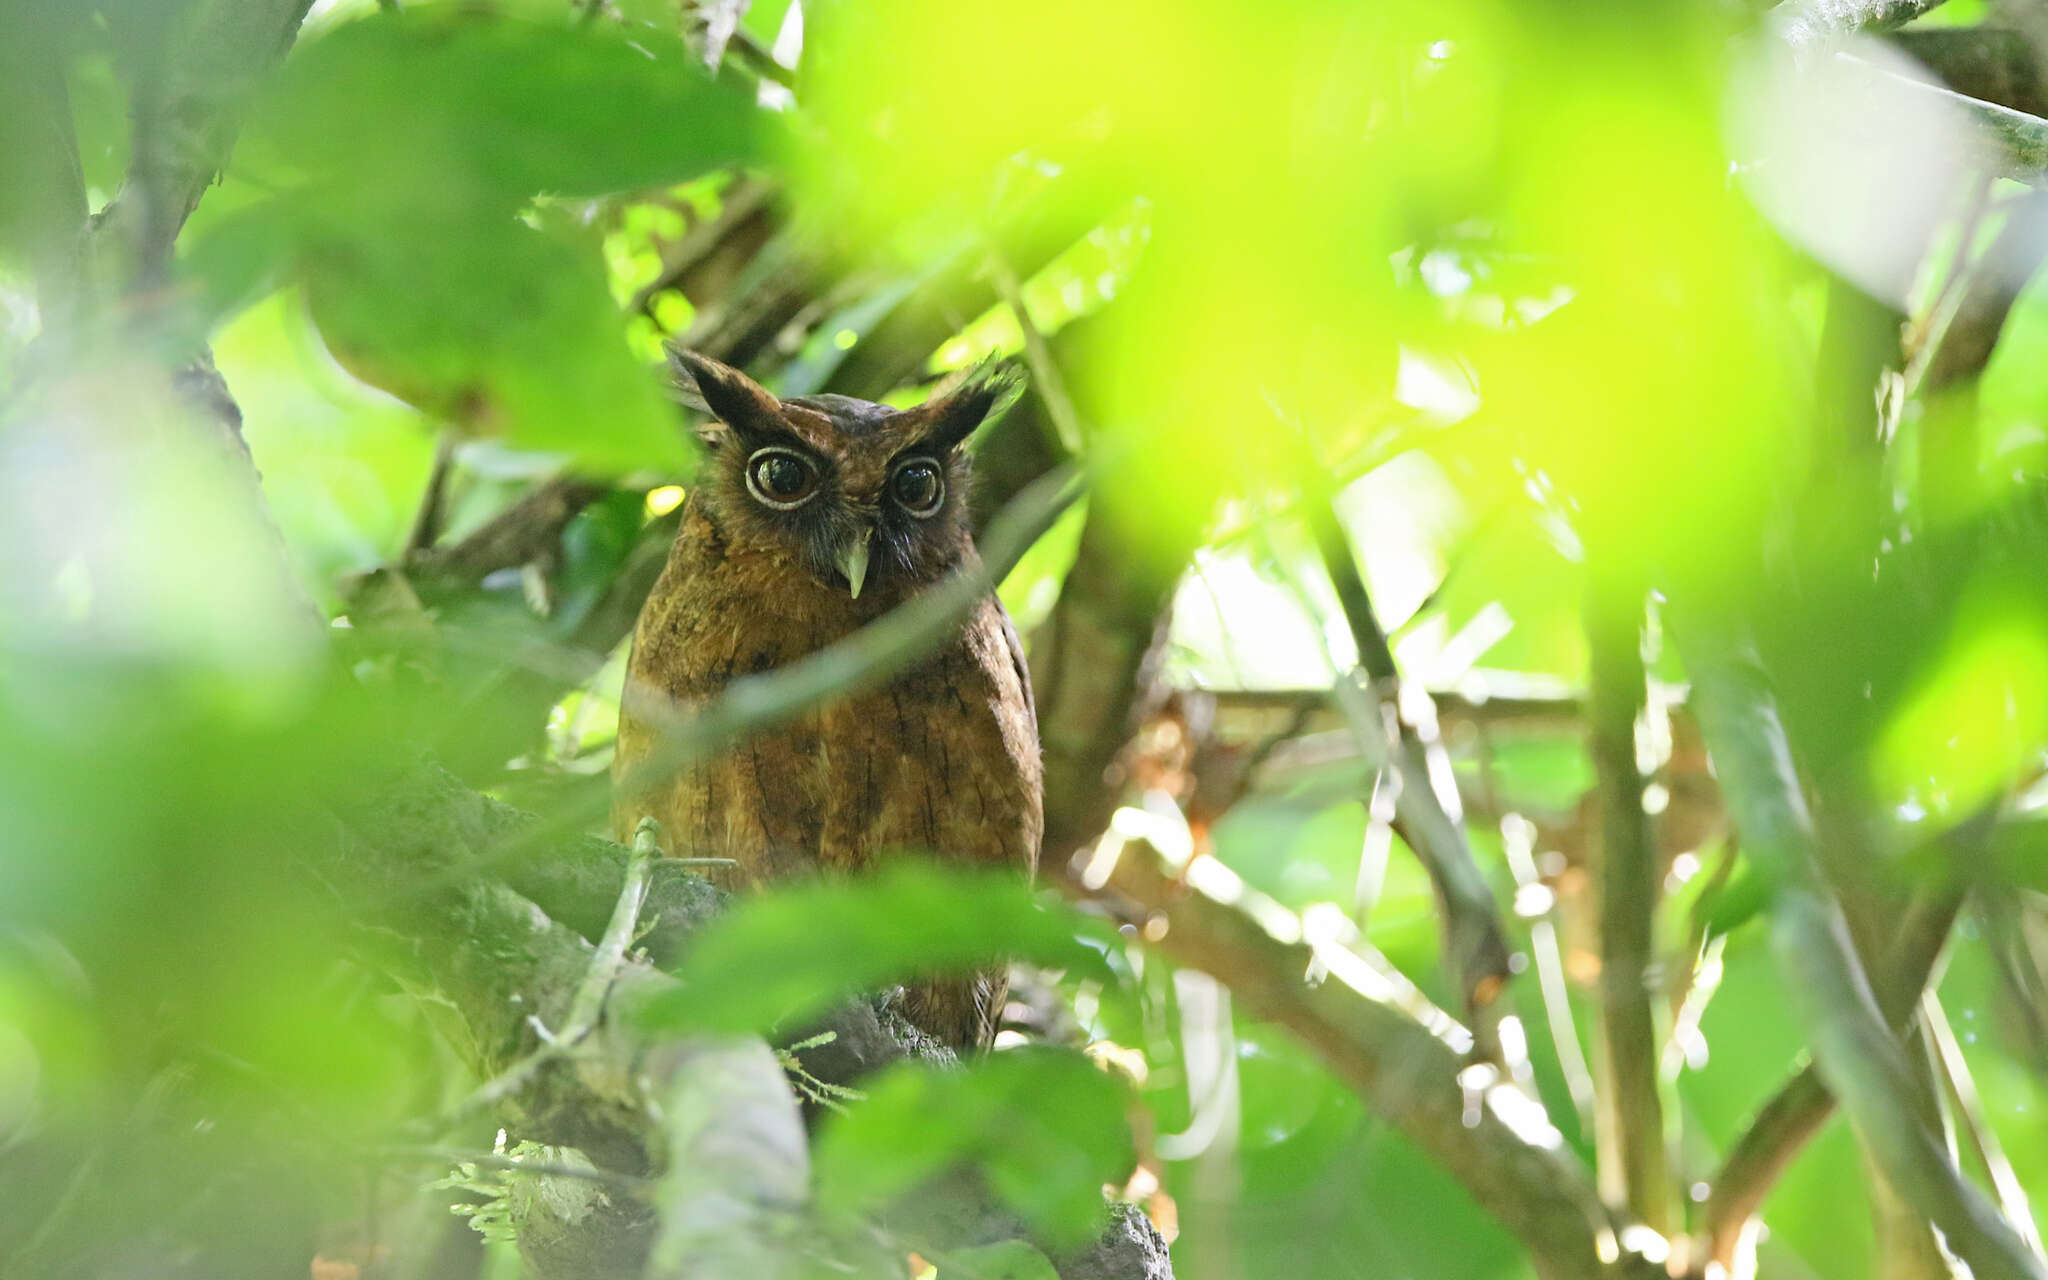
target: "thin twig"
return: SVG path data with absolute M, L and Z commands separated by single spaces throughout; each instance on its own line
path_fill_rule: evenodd
M 589 969 L 572 1000 L 567 1025 L 559 1037 L 572 1045 L 590 1034 L 601 1015 L 605 1000 L 630 947 L 646 897 L 654 861 L 662 855 L 659 823 L 651 817 L 642 818 L 635 832 L 626 874 L 612 917 L 596 947 Z
M 1085 443 L 1081 423 L 1058 366 L 1043 335 L 1031 317 L 1023 295 L 1022 283 L 1004 255 L 992 245 L 988 253 L 990 271 L 1000 296 L 1019 326 L 1023 339 L 1024 355 L 1034 383 L 1044 403 L 1061 445 L 1068 455 L 1080 455 Z
M 737 60 L 750 72 L 760 79 L 780 86 L 793 92 L 797 86 L 797 76 L 795 70 L 785 64 L 769 49 L 765 48 L 746 30 L 736 30 L 727 46 L 728 63 L 733 60 L 731 55 L 738 54 Z
M 718 213 L 709 221 L 691 230 L 664 258 L 660 272 L 654 279 L 636 291 L 627 305 L 628 312 L 653 316 L 653 300 L 664 292 L 678 288 L 717 251 L 779 198 L 783 185 L 768 178 L 744 175 L 723 192 Z M 686 392 L 694 391 L 694 381 L 681 378 L 677 387 Z
M 1970 192 L 1957 226 L 1955 254 L 1920 316 L 1909 326 L 1910 332 L 1903 345 L 1910 363 L 1922 363 L 1934 350 L 1932 339 L 1960 288 L 1972 276 L 1977 260 L 1973 251 L 1985 218 L 1991 210 L 1994 181 L 1990 175 L 1980 172 L 1973 175 Z M 1908 380 L 1913 380 L 1913 372 L 1909 367 Z
M 1508 943 L 1499 907 L 1473 857 L 1460 820 L 1455 785 L 1440 739 L 1426 745 L 1417 725 L 1399 714 L 1403 689 L 1386 634 L 1374 612 L 1364 580 L 1332 507 L 1318 506 L 1314 534 L 1321 561 L 1332 582 L 1358 652 L 1362 680 L 1339 679 L 1335 696 L 1351 716 L 1369 766 L 1391 774 L 1397 788 L 1395 799 L 1408 842 L 1431 877 L 1444 915 L 1448 962 L 1458 979 L 1468 1018 L 1481 1030 L 1491 1027 L 1489 1010 L 1510 976 Z M 1492 1057 L 1497 1046 L 1485 1046 Z
M 1901 49 L 1958 93 L 2037 116 L 2048 117 L 2048 97 L 2028 37 L 2020 30 L 1982 25 L 1969 27 L 1916 28 L 1892 33 L 1887 42 Z
M 1508 813 L 1500 821 L 1505 858 L 1516 880 L 1518 908 L 1526 893 L 1542 907 L 1525 913 L 1547 1026 L 1570 1097 L 1585 1133 L 1594 1131 L 1598 1094 L 1578 1036 L 1556 923 L 1556 894 L 1542 882 L 1534 858 L 1535 825 L 1520 814 Z
M 1661 876 L 1654 834 L 1643 804 L 1644 781 L 1637 761 L 1636 730 L 1649 691 L 1642 653 L 1645 590 L 1631 574 L 1618 581 L 1597 573 L 1586 611 L 1591 677 L 1590 737 L 1600 812 L 1597 864 L 1598 936 L 1600 958 L 1598 1059 L 1606 1087 L 1598 1090 L 1597 1152 L 1602 1190 L 1659 1232 L 1670 1229 L 1674 1192 L 1666 1149 L 1656 1029 L 1649 980 L 1653 954 L 1653 929 Z
M 537 1049 L 471 1093 L 438 1119 L 436 1127 L 444 1131 L 465 1118 L 491 1109 L 523 1090 L 547 1065 L 573 1052 L 597 1027 L 606 998 L 621 969 L 647 895 L 653 864 L 661 856 L 659 823 L 644 817 L 636 831 L 622 886 L 611 917 L 571 1002 L 563 1027 L 550 1030 L 534 1016 L 527 1023 L 542 1043 Z
M 406 563 L 406 567 L 436 576 L 476 581 L 497 570 L 522 566 L 551 555 L 568 523 L 606 492 L 605 486 L 564 474 L 554 476 L 535 486 L 487 522 L 448 547 L 423 546 Z
M 1940 1070 L 1963 1121 L 1962 1128 L 1997 1197 L 2007 1219 L 2012 1222 L 2038 1256 L 2044 1247 L 2026 1193 L 1990 1122 L 1967 1062 L 1934 989 L 1923 991 L 1919 1004 L 1921 1024 L 1929 1038 Z
M 452 433 L 444 431 L 437 440 L 435 453 L 416 516 L 401 554 L 400 563 L 409 563 L 435 546 L 445 526 L 447 490 L 453 463 L 455 443 Z

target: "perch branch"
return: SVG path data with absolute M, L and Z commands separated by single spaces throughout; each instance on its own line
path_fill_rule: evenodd
M 552 1031 L 537 1013 L 529 1015 L 525 1024 L 541 1042 L 538 1048 L 483 1083 L 431 1124 L 435 1131 L 453 1127 L 468 1116 L 490 1110 L 523 1092 L 549 1065 L 577 1050 L 597 1027 L 604 1010 L 604 1000 L 618 976 L 647 896 L 647 888 L 659 850 L 659 827 L 647 818 L 635 834 L 623 886 L 580 983 L 576 983 L 563 1023 Z
M 568 1028 L 577 1021 L 580 996 L 590 1027 L 578 1053 L 550 1055 L 506 1096 L 505 1107 L 521 1137 L 579 1150 L 597 1167 L 638 1178 L 681 1165 L 718 1163 L 730 1181 L 731 1236 L 771 1253 L 787 1235 L 790 1204 L 801 1204 L 808 1175 L 802 1125 L 774 1054 L 758 1042 L 709 1044 L 644 1038 L 630 1014 L 641 1002 L 671 988 L 674 982 L 635 960 L 605 963 L 611 948 L 594 946 L 503 885 L 473 879 L 428 897 L 407 893 L 423 868 L 460 868 L 509 821 L 491 803 L 430 766 L 413 766 L 384 783 L 335 802 L 343 837 L 321 868 L 363 921 L 362 948 L 370 962 L 422 996 L 420 1007 L 480 1078 L 498 1078 L 535 1053 L 534 1022 Z M 577 1209 L 520 1235 L 544 1255 L 531 1258 L 536 1276 L 639 1272 L 667 1202 L 614 1201 L 587 1187 Z M 608 928 L 660 888 L 658 879 L 638 888 L 611 881 Z M 599 1014 L 587 1015 L 599 972 L 613 973 Z M 551 853 L 580 861 L 593 842 L 579 836 Z M 616 849 L 617 875 L 630 882 L 641 857 Z M 678 1119 L 683 1090 L 691 1092 L 690 1128 Z M 547 1214 L 549 1197 L 538 1197 L 535 1210 Z
M 1785 974 L 1793 1010 L 1807 1032 L 1821 1076 L 1843 1105 L 1874 1159 L 1909 1203 L 1943 1232 L 1951 1248 L 1981 1280 L 2043 1280 L 2048 1271 L 1984 1196 L 1965 1181 L 1909 1104 L 1917 1088 L 1911 1067 L 1854 955 L 1841 914 L 1817 874 L 1814 830 L 1768 680 L 1753 653 L 1689 613 L 1676 630 L 1694 683 L 1693 704 L 1722 778 L 1730 809 L 1748 854 L 1778 884 L 1772 909 L 1771 946 Z
M 580 1053 L 554 1056 L 505 1101 L 521 1137 L 578 1150 L 630 1195 L 611 1198 L 583 1169 L 529 1204 L 547 1220 L 521 1224 L 521 1247 L 536 1280 L 560 1276 L 769 1277 L 785 1274 L 802 1221 L 809 1177 L 803 1128 L 779 1060 L 756 1039 L 680 1040 L 642 1036 L 633 1011 L 673 988 L 673 980 L 624 953 L 635 918 L 650 906 L 663 914 L 647 944 L 676 929 L 661 946 L 669 954 L 716 910 L 724 895 L 670 866 L 644 839 L 634 852 L 589 836 L 572 836 L 520 871 L 546 904 L 577 920 L 591 945 L 529 900 L 490 882 L 471 882 L 426 900 L 405 894 L 421 868 L 462 868 L 508 831 L 530 832 L 542 823 L 469 790 L 429 765 L 337 805 L 344 837 L 324 871 L 365 909 L 364 949 L 379 966 L 425 997 L 420 1006 L 479 1074 L 495 1075 L 534 1051 L 533 1017 L 571 1027 L 600 985 L 609 986 Z M 872 1070 L 917 1050 L 858 1002 L 833 1015 L 835 1066 Z M 1086 1254 L 1074 1273 L 1117 1280 L 1169 1275 L 1131 1265 L 1105 1241 Z M 993 1217 L 968 1229 L 1005 1235 L 1013 1229 Z M 827 1058 L 806 1056 L 807 1068 L 824 1069 Z
M 548 1064 L 577 1050 L 597 1028 L 608 995 L 618 977 L 649 890 L 652 867 L 660 854 L 658 824 L 651 819 L 643 819 L 637 830 L 621 888 L 608 924 L 598 941 L 585 974 L 574 990 L 562 1027 L 551 1031 L 535 1014 L 527 1022 L 542 1044 L 533 1052 L 477 1089 L 434 1125 L 439 1130 L 451 1129 L 460 1119 L 497 1106 L 525 1089 Z

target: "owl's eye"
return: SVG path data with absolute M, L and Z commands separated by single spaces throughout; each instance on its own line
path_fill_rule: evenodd
M 746 470 L 746 484 L 752 496 L 765 505 L 780 510 L 791 510 L 802 505 L 815 495 L 819 486 L 816 466 L 801 454 L 787 448 L 772 446 L 757 451 L 748 459 Z
M 907 513 L 921 518 L 931 516 L 939 510 L 944 498 L 944 482 L 937 465 L 929 460 L 915 460 L 898 467 L 890 481 L 890 492 L 895 502 Z

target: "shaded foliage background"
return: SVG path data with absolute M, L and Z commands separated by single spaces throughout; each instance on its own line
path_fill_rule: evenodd
M 2028 1197 L 2048 1186 L 2048 879 L 2038 815 L 2048 722 L 2048 301 L 2044 17 L 2029 3 L 1522 5 L 1451 3 L 799 3 L 23 0 L 0 24 L 0 1178 L 0 1273 L 46 1275 L 1162 1274 L 1151 1231 L 1124 1209 L 1096 1251 L 1107 1199 L 1141 1206 L 1187 1276 L 1949 1275 L 2042 1275 Z M 939 876 L 783 895 L 729 910 L 685 869 L 600 841 L 625 640 L 692 483 L 697 416 L 664 370 L 670 341 L 744 367 L 782 395 L 832 391 L 910 405 L 991 353 L 1024 366 L 1031 392 L 977 443 L 976 525 L 1030 651 L 1048 763 L 1046 870 L 1035 897 Z M 862 990 L 998 943 L 1027 963 L 1008 1036 L 986 1063 L 945 1063 Z M 677 753 L 710 751 L 920 652 L 971 580 L 806 667 L 761 678 L 676 735 Z

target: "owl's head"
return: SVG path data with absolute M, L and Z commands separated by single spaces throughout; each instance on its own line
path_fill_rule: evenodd
M 713 460 L 697 491 L 726 537 L 779 552 L 824 586 L 860 597 L 864 590 L 891 600 L 938 578 L 958 563 L 970 544 L 966 505 L 968 466 L 961 447 L 978 426 L 1013 399 L 1019 382 L 1007 369 L 978 370 L 952 391 L 907 411 L 835 394 L 779 399 L 736 369 L 680 348 L 673 353 L 679 372 L 693 381 L 719 425 L 708 434 Z

